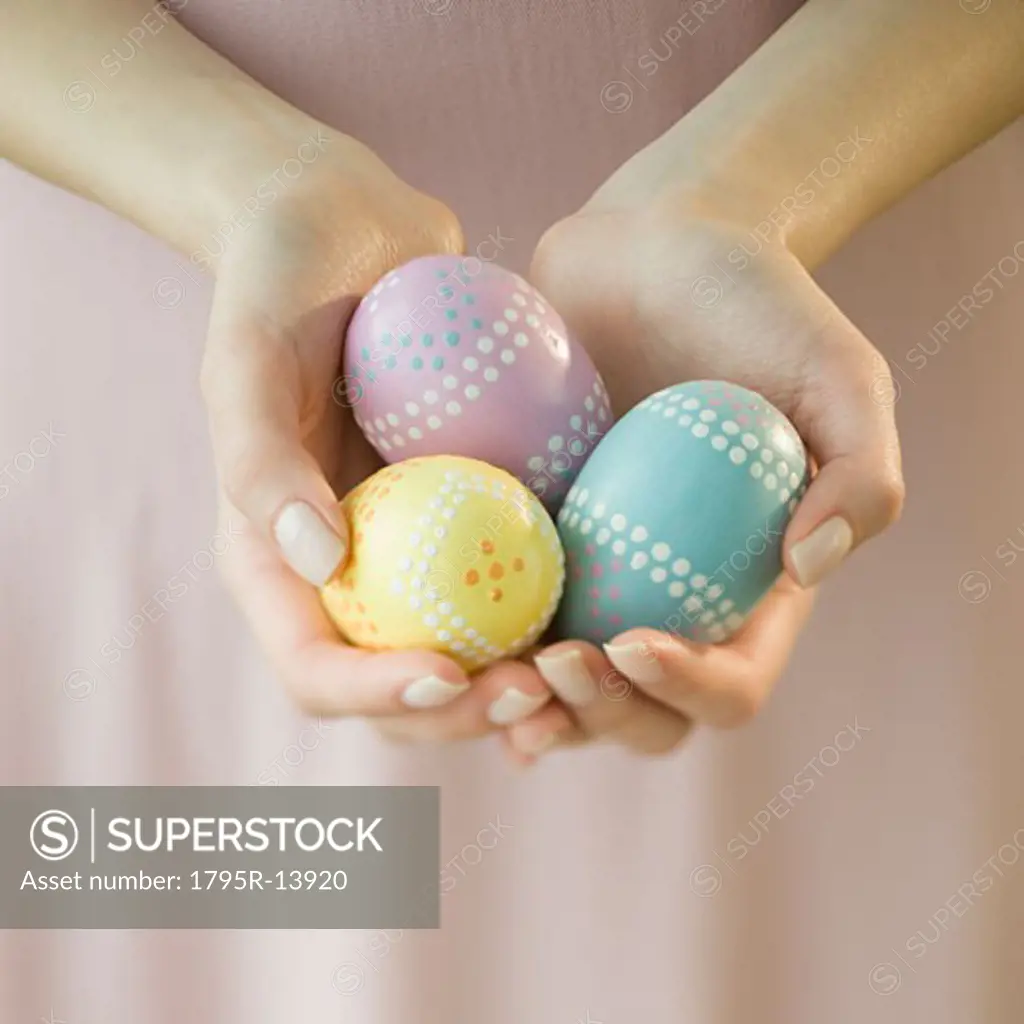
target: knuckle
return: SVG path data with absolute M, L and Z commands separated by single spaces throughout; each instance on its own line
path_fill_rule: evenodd
M 872 491 L 872 501 L 875 507 L 877 518 L 882 528 L 890 526 L 897 522 L 902 514 L 906 497 L 906 487 L 902 475 L 897 471 L 892 471 L 880 476 L 874 483 Z
M 462 226 L 456 214 L 442 200 L 420 193 L 408 197 L 401 209 L 401 216 L 390 214 L 366 226 L 367 242 L 366 251 L 374 254 L 373 262 L 379 276 L 387 270 L 421 256 L 437 254 L 458 254 L 464 251 L 465 244 Z
M 571 229 L 571 219 L 556 222 L 544 232 L 535 248 L 530 269 L 530 278 L 544 294 L 555 291 L 558 278 L 563 244 Z
M 392 723 L 384 721 L 373 722 L 373 729 L 380 737 L 394 744 L 409 745 L 413 742 L 413 739 L 408 733 L 397 727 Z
M 439 200 L 431 199 L 431 222 L 433 226 L 433 231 L 435 247 L 442 253 L 456 254 L 463 251 L 465 244 L 463 229 L 457 215 L 445 204 Z
M 312 678 L 290 666 L 284 666 L 277 662 L 278 673 L 287 695 L 295 707 L 304 714 L 311 717 L 334 718 L 350 717 L 351 710 L 339 706 L 336 696 L 313 682 Z
M 765 694 L 759 689 L 749 686 L 743 686 L 730 695 L 728 700 L 723 702 L 722 714 L 718 724 L 721 728 L 730 729 L 736 728 L 749 724 L 761 711 L 765 702 Z
M 693 675 L 682 672 L 675 672 L 670 677 L 669 684 L 671 688 L 670 692 L 673 703 L 681 707 L 685 707 L 693 697 L 705 695 L 707 688 L 706 684 Z
M 223 490 L 230 503 L 244 512 L 251 496 L 257 491 L 266 471 L 266 461 L 262 454 L 249 445 L 242 445 L 223 456 L 220 467 L 220 474 Z
M 367 289 L 389 270 L 405 261 L 406 255 L 403 249 L 403 236 L 398 226 L 371 216 L 357 216 L 345 229 L 350 252 L 358 256 L 353 260 L 354 268 L 349 270 L 354 276 L 356 285 L 360 290 Z
M 644 742 L 642 753 L 646 756 L 652 758 L 664 758 L 676 752 L 685 742 L 689 734 L 690 730 L 688 726 L 682 726 L 670 732 L 666 731 Z
M 295 707 L 308 716 L 336 717 L 338 713 L 336 708 L 328 706 L 319 694 L 302 681 L 289 674 L 284 677 L 286 691 Z

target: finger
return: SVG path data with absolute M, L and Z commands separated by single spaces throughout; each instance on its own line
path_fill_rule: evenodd
M 487 724 L 470 734 L 446 738 L 458 740 L 476 739 L 485 735 L 488 731 L 495 732 L 509 760 L 518 767 L 529 767 L 535 764 L 540 755 L 572 736 L 582 736 L 563 707 L 555 702 L 551 702 L 533 715 L 509 729 L 501 729 Z M 421 724 L 415 716 L 404 716 L 393 719 L 376 719 L 375 723 L 387 737 L 404 742 L 428 742 L 435 738 L 424 735 Z M 510 738 L 514 734 L 519 738 L 514 744 Z
M 534 668 L 516 661 L 498 662 L 472 679 L 452 660 L 432 651 L 373 651 L 349 647 L 341 642 L 316 593 L 281 562 L 273 548 L 245 526 L 239 533 L 230 517 L 240 515 L 225 505 L 222 515 L 223 530 L 236 539 L 222 559 L 225 581 L 296 702 L 310 714 L 329 716 L 348 715 L 369 716 L 386 723 L 396 737 L 429 741 L 443 741 L 476 738 L 539 713 L 553 700 L 551 692 Z M 573 722 L 559 705 L 552 705 L 555 714 L 546 719 L 554 732 L 569 728 Z
M 812 609 L 814 594 L 783 577 L 741 630 L 726 644 L 701 645 L 649 629 L 633 629 L 616 637 L 605 648 L 611 663 L 649 697 L 696 721 L 723 728 L 746 723 L 763 705 L 790 658 L 797 637 Z
M 561 703 L 554 700 L 533 716 L 508 728 L 503 734 L 509 751 L 516 763 L 528 765 L 536 761 L 541 755 L 558 746 L 577 745 L 585 740 L 585 735 Z
M 541 756 L 554 749 L 584 745 L 592 740 L 570 719 L 568 724 L 556 724 L 548 720 L 549 712 L 557 709 L 570 718 L 560 704 L 553 702 L 535 716 L 499 733 L 501 746 L 509 760 L 518 767 L 524 768 L 533 766 Z
M 587 737 L 613 740 L 639 753 L 654 755 L 666 753 L 676 748 L 691 730 L 690 720 L 675 711 L 648 699 L 617 671 L 595 647 L 581 642 L 571 641 L 554 645 L 534 656 L 537 669 L 555 692 L 570 708 L 580 731 Z M 530 739 L 513 729 L 513 742 L 517 744 Z M 568 735 L 565 742 L 575 742 L 576 736 Z
M 634 686 L 621 676 L 598 649 L 592 645 L 576 641 L 568 641 L 553 645 L 535 654 L 534 663 L 539 673 L 562 702 L 572 710 L 574 718 L 588 735 L 593 736 L 605 734 L 617 726 L 622 718 L 625 704 L 633 692 Z
M 813 301 L 822 307 L 799 398 L 788 412 L 820 468 L 788 527 L 784 545 L 784 563 L 789 574 L 806 588 L 819 582 L 857 546 L 880 533 L 899 518 L 905 494 L 893 403 L 885 398 L 892 394 L 892 378 L 884 358 L 813 283 Z
M 537 761 L 537 757 L 519 751 L 512 742 L 508 732 L 500 734 L 500 743 L 501 747 L 509 761 L 518 768 L 528 768 L 533 766 Z
M 221 558 L 225 582 L 296 703 L 310 714 L 328 716 L 356 715 L 384 716 L 406 711 L 438 708 L 455 702 L 470 691 L 470 679 L 456 663 L 438 653 L 426 651 L 373 652 L 343 645 L 320 602 L 316 591 L 282 564 L 274 549 L 245 525 L 239 531 L 240 514 L 227 510 L 222 520 L 233 544 Z
M 286 339 L 264 329 L 222 321 L 213 316 L 202 371 L 202 388 L 208 411 L 214 452 L 221 485 L 229 500 L 266 538 L 272 539 L 290 568 L 310 583 L 322 586 L 342 566 L 348 547 L 347 526 L 338 510 L 336 497 L 321 470 L 303 444 L 301 398 L 304 387 L 295 351 Z
M 529 735 L 531 748 L 540 745 L 544 736 L 571 729 L 573 723 L 565 709 L 555 702 L 540 676 L 530 666 L 517 662 L 499 662 L 475 677 L 468 692 L 446 707 L 377 721 L 391 737 L 416 742 L 443 742 L 475 739 L 516 723 L 530 723 Z M 537 749 L 523 750 L 532 757 Z

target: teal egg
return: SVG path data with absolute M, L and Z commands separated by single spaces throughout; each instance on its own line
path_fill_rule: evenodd
M 700 642 L 719 643 L 734 634 L 782 573 L 782 540 L 788 523 L 810 480 L 806 448 L 790 421 L 760 395 L 724 381 L 695 381 L 669 387 L 643 400 L 608 431 L 582 469 L 556 519 L 567 557 L 567 584 L 556 622 L 558 636 L 603 643 L 629 628 L 650 627 Z

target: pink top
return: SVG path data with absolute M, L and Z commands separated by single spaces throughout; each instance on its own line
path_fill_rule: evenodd
M 1019 192 L 1024 126 L 1017 125 L 863 231 L 820 274 L 821 281 L 897 366 L 910 502 L 901 526 L 853 559 L 827 591 L 793 666 L 761 720 L 736 735 L 702 734 L 677 757 L 644 763 L 607 748 L 554 755 L 527 775 L 507 768 L 493 742 L 431 751 L 386 747 L 359 721 L 308 729 L 277 686 L 210 568 L 214 485 L 196 380 L 211 286 L 162 244 L 91 205 L 0 164 L 0 709 L 0 783 L 434 783 L 444 786 L 444 929 L 431 933 L 0 933 L 0 1020 L 156 1024 L 307 1021 L 533 1024 L 763 1024 L 1012 1022 L 1024 1000 L 1018 924 L 1024 901 L 1024 864 L 1016 863 L 1024 793 L 1018 735 L 1024 704 L 1020 684 L 1024 481 L 1015 454 L 1024 296 L 1020 275 L 938 346 L 932 330 L 963 295 L 1024 238 Z M 711 90 L 798 6 L 784 0 L 190 0 L 181 15 L 188 26 L 288 100 L 369 143 L 410 182 L 445 199 L 462 218 L 469 245 L 500 236 L 507 264 L 522 271 L 541 230 L 579 205 L 610 172 Z M 173 579 L 179 598 L 154 620 L 138 611 Z M 500 818 L 503 839 L 477 860 L 473 837 Z

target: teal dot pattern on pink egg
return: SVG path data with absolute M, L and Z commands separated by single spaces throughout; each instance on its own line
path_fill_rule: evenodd
M 357 424 L 384 460 L 392 462 L 423 455 L 450 454 L 476 458 L 506 470 L 522 480 L 553 513 L 613 420 L 607 390 L 585 350 L 572 338 L 558 314 L 527 280 L 499 266 L 472 257 L 438 255 L 419 258 L 388 273 L 362 300 L 348 328 L 344 355 L 344 388 L 335 390 L 352 409 Z
M 694 381 L 669 387 L 643 400 L 609 431 L 576 479 L 556 520 L 567 558 L 567 587 L 555 622 L 558 636 L 602 643 L 631 628 L 649 627 L 702 643 L 720 643 L 736 633 L 782 572 L 781 551 L 785 529 L 810 480 L 806 450 L 794 427 L 782 413 L 756 393 L 724 381 Z

